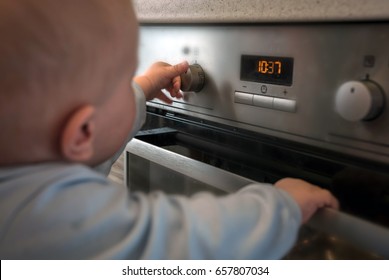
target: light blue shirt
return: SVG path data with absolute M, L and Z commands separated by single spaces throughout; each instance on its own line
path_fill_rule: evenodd
M 267 184 L 252 184 L 233 194 L 217 197 L 209 193 L 199 193 L 191 197 L 167 195 L 161 192 L 147 193 L 130 193 L 126 187 L 115 184 L 103 175 L 88 167 L 76 164 L 54 163 L 47 163 L 27 166 L 0 169 L 0 259 L 278 259 L 283 257 L 294 245 L 301 220 L 301 211 L 288 194 Z M 138 107 L 144 106 L 144 97 L 138 88 L 136 95 Z M 139 128 L 144 116 L 144 107 L 137 115 L 137 128 Z

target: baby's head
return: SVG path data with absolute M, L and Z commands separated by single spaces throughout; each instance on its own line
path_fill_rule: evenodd
M 91 165 L 97 164 L 111 156 L 123 143 L 132 126 L 135 113 L 135 108 L 131 82 L 137 63 L 137 23 L 129 0 L 108 1 L 104 0 L 63 0 L 5 0 L 0 3 L 0 166 L 5 166 L 55 161 L 81 162 Z

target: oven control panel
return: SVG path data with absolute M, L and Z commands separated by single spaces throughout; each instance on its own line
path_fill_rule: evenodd
M 287 139 L 389 164 L 389 22 L 362 23 L 334 23 L 258 25 L 149 25 L 141 26 L 139 56 L 140 65 L 137 73 L 145 71 L 149 65 L 159 60 L 174 64 L 186 60 L 191 64 L 189 71 L 181 76 L 184 99 L 174 99 L 173 104 L 169 105 L 156 100 L 150 101 L 148 105 L 169 111 L 264 134 Z

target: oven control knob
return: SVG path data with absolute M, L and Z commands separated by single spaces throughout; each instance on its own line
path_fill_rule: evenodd
M 375 82 L 364 80 L 366 81 L 349 81 L 340 86 L 336 94 L 335 101 L 335 109 L 338 114 L 346 120 L 354 122 L 361 121 L 369 121 L 374 119 L 379 116 L 383 109 L 384 105 L 384 93 L 378 84 L 374 83 Z
M 182 74 L 181 77 L 181 90 L 185 92 L 191 91 L 196 92 L 197 92 L 201 91 L 204 86 L 205 82 L 205 74 L 202 68 L 199 64 L 194 64 L 189 66 L 189 68 L 186 73 Z

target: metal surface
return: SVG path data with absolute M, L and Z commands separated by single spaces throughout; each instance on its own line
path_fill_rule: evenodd
M 200 93 L 186 93 L 183 100 L 175 100 L 172 105 L 163 104 L 157 101 L 149 102 L 150 106 L 227 125 L 334 151 L 382 163 L 389 163 L 389 114 L 387 109 L 375 120 L 368 122 L 351 122 L 342 118 L 335 110 L 335 95 L 340 86 L 349 81 L 368 80 L 378 84 L 385 94 L 384 107 L 388 109 L 389 78 L 389 22 L 380 23 L 297 24 L 281 25 L 230 25 L 222 26 L 196 25 L 141 26 L 140 67 L 138 71 L 142 72 L 157 59 L 175 63 L 185 60 L 202 65 L 207 77 L 207 83 Z M 290 57 L 294 59 L 293 86 L 286 86 L 240 81 L 240 59 L 243 54 L 252 55 Z M 254 96 L 250 105 L 251 96 L 242 98 L 242 93 Z
M 132 156 L 136 156 L 164 168 L 164 173 L 174 172 L 179 174 L 185 178 L 190 178 L 197 182 L 210 186 L 217 190 L 221 190 L 226 193 L 232 193 L 249 184 L 254 183 L 254 181 L 192 159 L 139 140 L 133 139 L 126 147 L 127 158 L 125 170 L 127 171 L 126 180 L 126 184 L 129 185 L 129 162 Z M 341 212 L 328 209 L 323 209 L 311 218 L 306 227 L 314 229 L 321 234 L 335 239 L 334 247 L 347 246 L 348 243 L 354 246 L 363 252 L 362 258 L 367 258 L 368 254 L 376 254 L 381 257 L 385 258 L 389 258 L 389 230 L 358 218 Z M 307 240 L 307 236 L 303 235 L 297 245 L 305 244 Z M 315 250 L 318 251 L 322 249 L 317 243 L 311 241 L 311 246 L 316 246 Z M 181 192 L 183 192 L 184 186 L 179 186 Z M 346 240 L 347 244 L 346 244 L 341 240 Z M 326 249 L 328 249 L 328 243 L 326 243 Z M 312 239 L 312 235 L 308 236 Z
M 308 223 L 308 225 L 322 232 L 330 234 L 339 237 L 360 248 L 369 252 L 373 252 L 389 260 L 389 229 L 376 225 L 367 221 L 362 220 L 350 215 L 331 209 L 324 209 L 317 212 Z
M 253 181 L 249 179 L 200 162 L 145 142 L 133 138 L 126 147 L 126 152 L 130 153 L 130 155 L 135 155 L 157 165 L 162 166 L 166 169 L 171 170 L 187 178 L 191 178 L 204 184 L 223 191 L 227 193 L 232 193 L 253 182 Z M 126 162 L 125 170 L 131 170 L 128 167 L 128 162 Z M 126 175 L 127 181 L 126 185 L 131 186 L 128 182 L 128 174 Z

